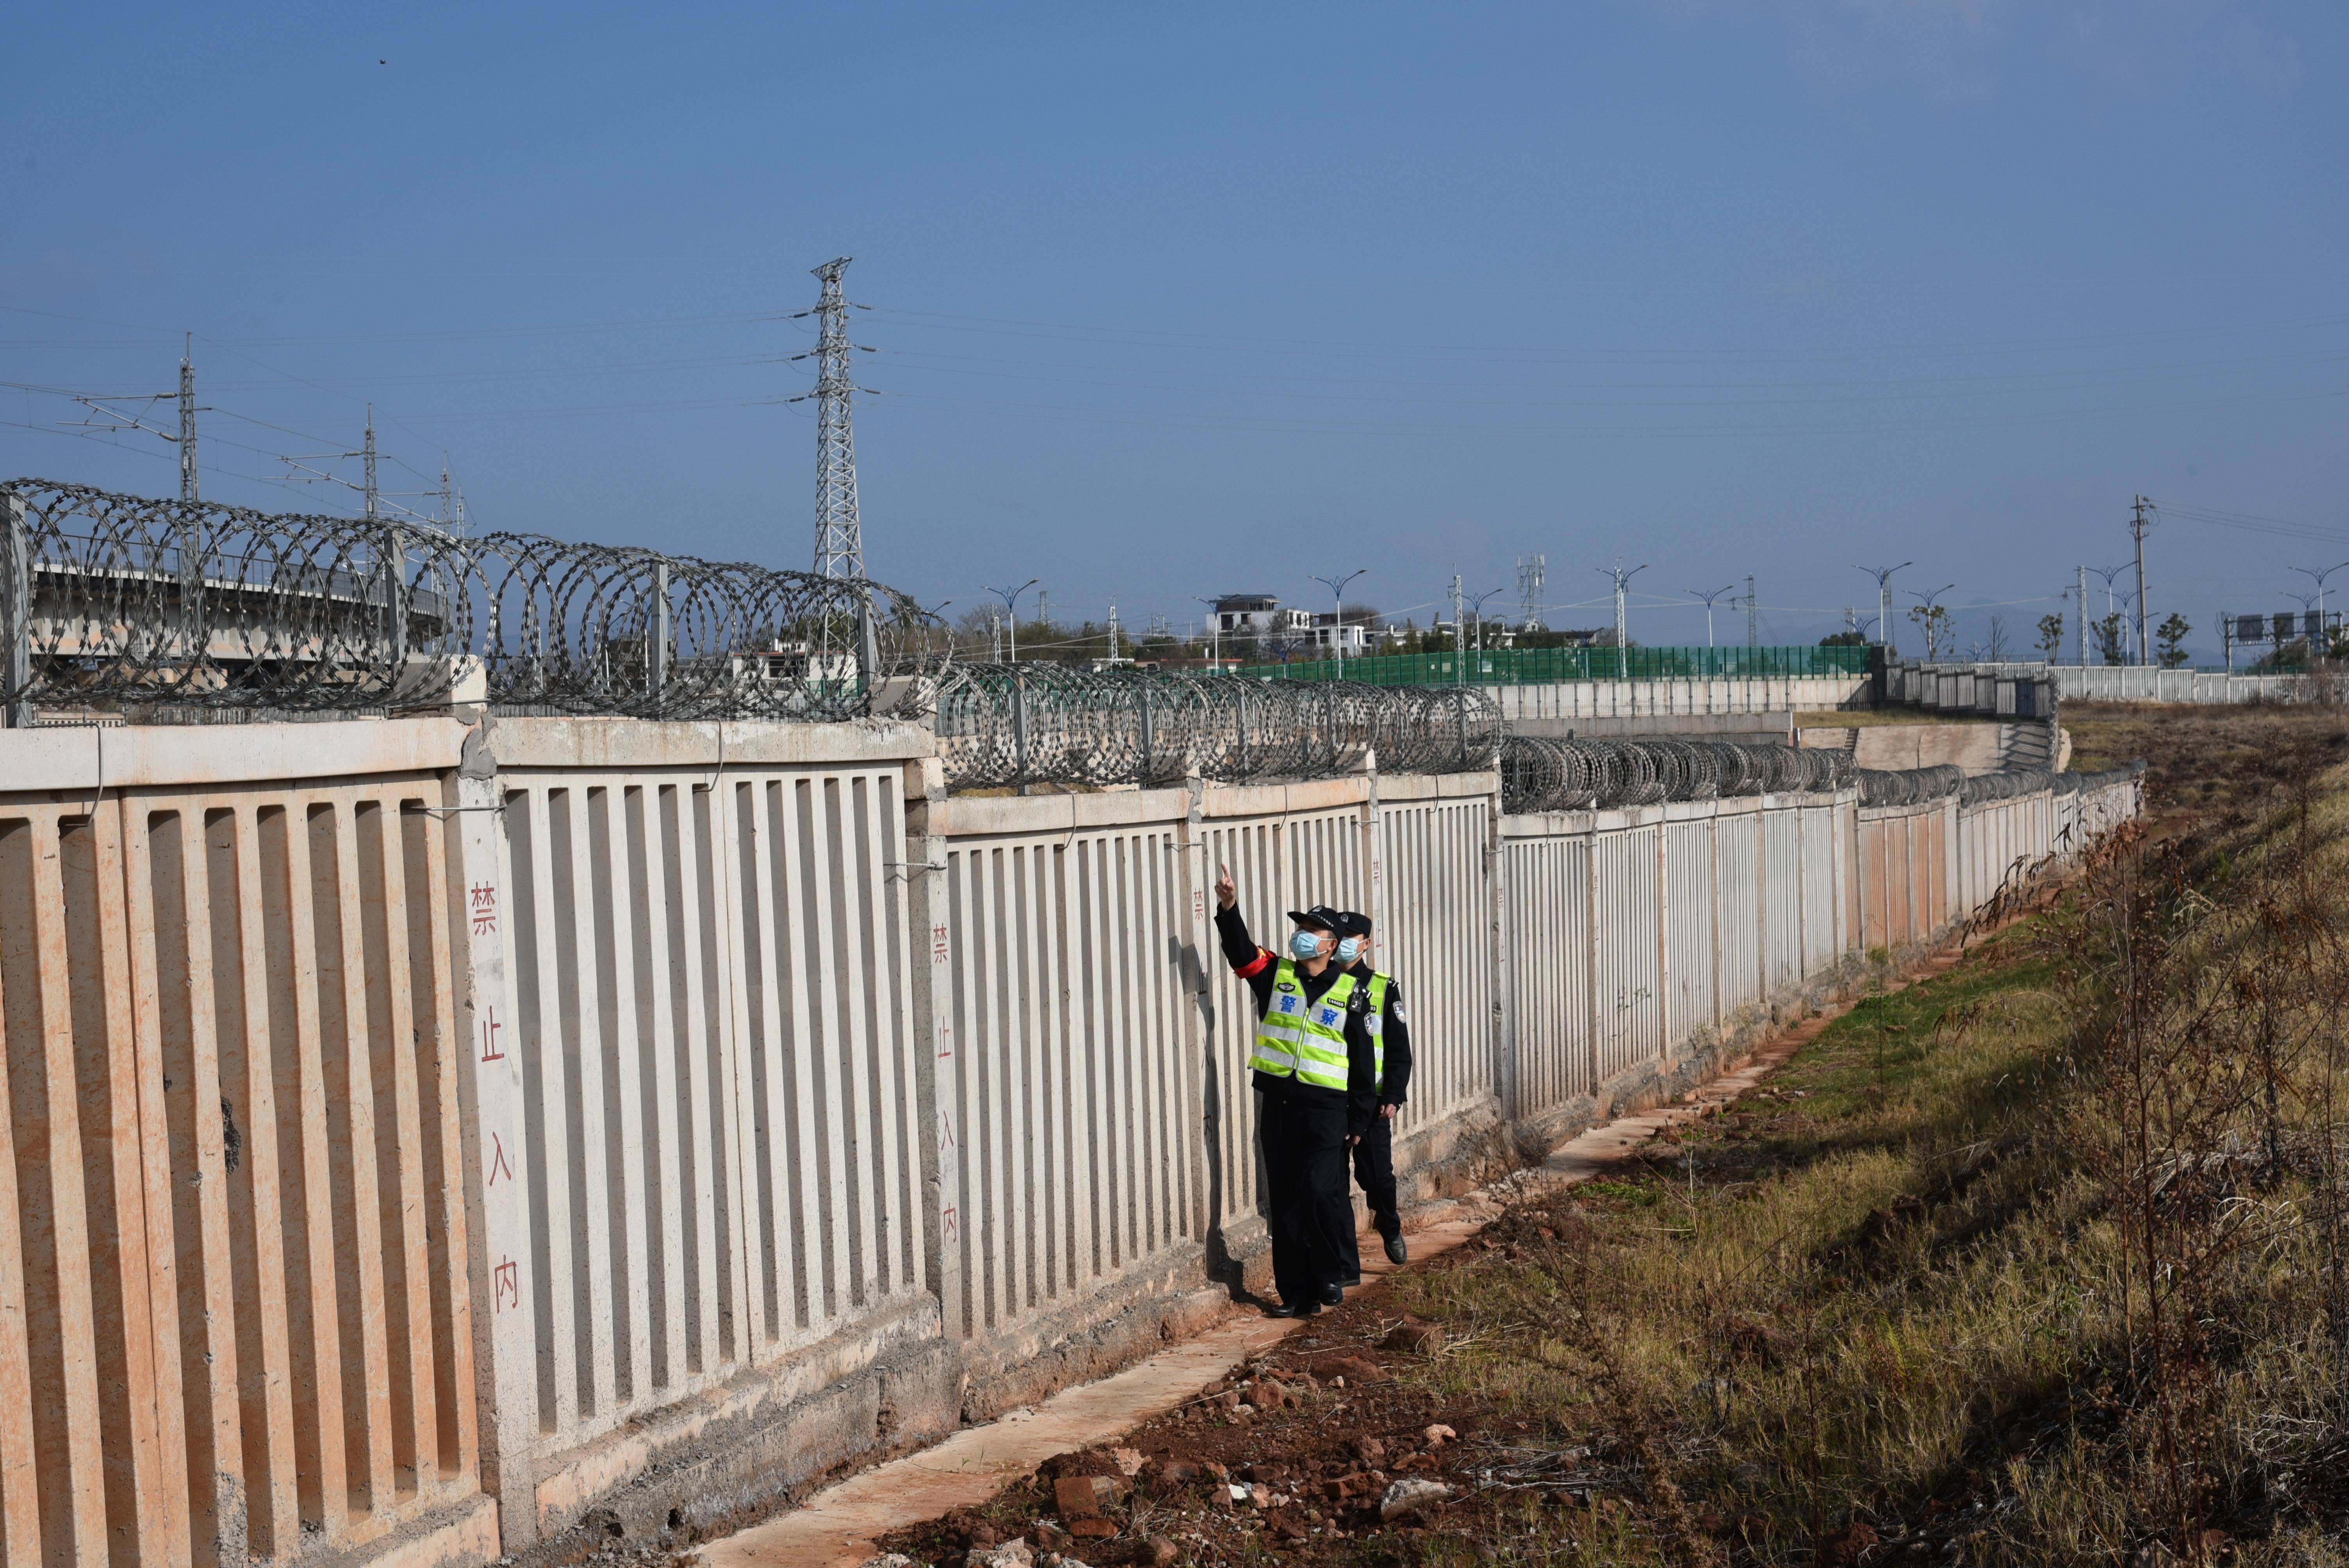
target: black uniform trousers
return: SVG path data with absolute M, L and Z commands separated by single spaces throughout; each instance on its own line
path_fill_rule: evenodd
M 1352 1209 L 1347 1180 L 1348 1107 L 1341 1099 L 1294 1099 L 1268 1092 L 1260 1095 L 1260 1128 L 1276 1288 L 1284 1303 L 1293 1305 L 1319 1302 L 1323 1289 L 1344 1277 L 1347 1251 L 1352 1244 Z
M 1384 1237 L 1399 1233 L 1401 1227 L 1392 1148 L 1392 1120 L 1381 1116 L 1352 1150 L 1353 1179 L 1363 1190 L 1376 1229 Z M 1352 1224 L 1350 1193 L 1345 1241 L 1345 1276 L 1357 1277 L 1361 1273 L 1358 1238 Z

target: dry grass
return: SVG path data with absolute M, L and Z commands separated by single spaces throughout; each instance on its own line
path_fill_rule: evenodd
M 1513 1537 L 1430 1536 L 1418 1557 L 1762 1563 L 2336 1561 L 2349 1513 L 2349 1181 L 2333 1131 L 2348 1120 L 2349 788 L 2323 721 L 2247 735 L 2221 724 L 2204 754 L 2261 759 L 2228 780 L 2224 810 L 2117 847 L 2056 908 L 1936 980 L 1857 1008 L 1730 1117 L 1656 1149 L 1638 1172 L 1511 1212 L 1478 1263 L 1399 1277 L 1394 1301 L 1454 1335 L 1453 1352 L 1413 1370 L 1435 1393 L 1540 1417 L 1551 1453 L 1588 1447 L 1610 1468 L 1627 1511 L 1532 1509 Z

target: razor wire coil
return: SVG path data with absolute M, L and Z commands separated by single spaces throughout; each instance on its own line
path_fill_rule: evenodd
M 30 479 L 0 485 L 0 613 L 14 655 L 0 665 L 0 702 L 42 708 L 160 715 L 395 711 L 463 699 L 556 714 L 820 721 L 922 711 L 950 654 L 945 627 L 905 595 L 878 583 L 512 532 L 462 539 L 419 523 L 268 513 L 215 503 L 152 500 Z
M 1851 787 L 1855 775 L 1848 752 L 1678 738 L 1569 739 L 1511 734 L 1505 741 L 1500 760 L 1505 810 L 1512 813 L 1599 809 L 1792 792 L 1829 792 Z
M 1225 782 L 1335 776 L 1361 769 L 1372 758 L 1386 771 L 1436 773 L 1490 769 L 1506 727 L 1493 697 L 1474 688 L 1390 688 L 1340 682 L 1268 682 L 1228 676 L 1083 669 L 1061 665 L 961 663 L 936 680 L 935 726 L 943 769 L 951 786 L 964 789 L 1028 786 L 1169 785 L 1192 775 Z

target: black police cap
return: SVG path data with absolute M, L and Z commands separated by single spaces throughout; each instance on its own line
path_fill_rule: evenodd
M 1372 933 L 1372 923 L 1367 915 L 1359 912 L 1349 911 L 1340 913 L 1340 919 L 1345 923 L 1340 929 L 1340 935 L 1349 935 L 1358 938 L 1368 938 Z
M 1317 904 L 1303 912 L 1288 911 L 1288 919 L 1295 924 L 1318 928 L 1334 934 L 1344 934 L 1346 915 L 1324 904 Z

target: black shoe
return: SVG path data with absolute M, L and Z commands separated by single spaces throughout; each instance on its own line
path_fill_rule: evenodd
M 1335 1282 L 1323 1285 L 1321 1292 L 1320 1303 L 1324 1305 L 1335 1306 L 1342 1304 L 1344 1298 L 1342 1286 Z
M 1266 1316 L 1276 1318 L 1304 1317 L 1318 1315 L 1321 1305 L 1314 1301 L 1293 1305 L 1283 1303 L 1268 1306 L 1265 1310 Z
M 1408 1262 L 1408 1249 L 1402 1232 L 1399 1230 L 1384 1237 L 1384 1248 L 1386 1255 L 1392 1264 L 1399 1266 Z
M 1343 1278 L 1340 1283 L 1343 1288 L 1352 1288 L 1359 1287 L 1362 1283 L 1361 1274 L 1357 1273 Z

